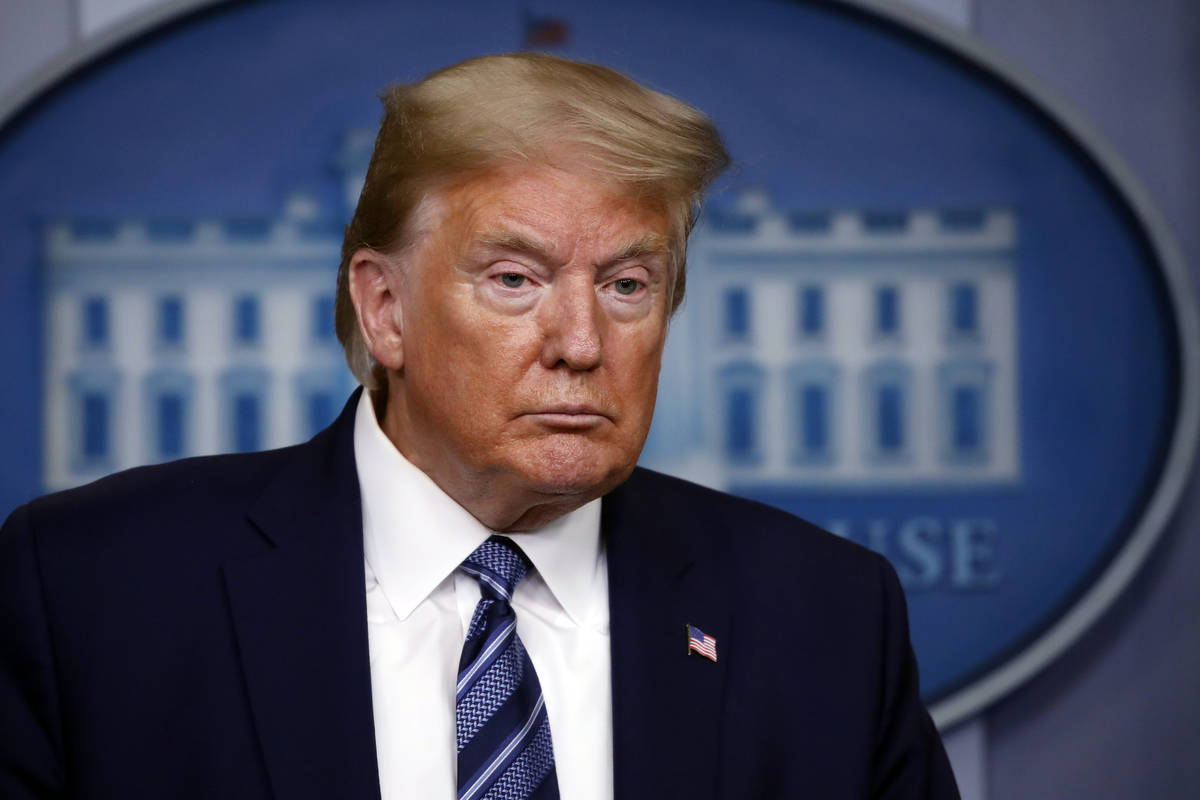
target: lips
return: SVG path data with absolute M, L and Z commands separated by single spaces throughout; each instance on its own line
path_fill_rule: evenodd
M 577 430 L 595 427 L 607 421 L 611 421 L 611 417 L 597 405 L 588 403 L 564 403 L 544 406 L 526 413 L 531 420 L 546 427 Z
M 534 412 L 540 414 L 571 415 L 584 415 L 607 416 L 600 408 L 592 404 L 557 404 L 542 408 Z

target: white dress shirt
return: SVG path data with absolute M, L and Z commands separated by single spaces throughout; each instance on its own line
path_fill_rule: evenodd
M 458 665 L 468 625 L 481 594 L 477 581 L 456 567 L 492 533 L 400 454 L 380 428 L 366 390 L 356 411 L 354 446 L 362 499 L 370 663 L 379 774 L 383 800 L 410 798 L 453 800 L 456 795 L 455 692 Z M 535 532 L 512 534 L 535 567 L 517 587 L 513 599 L 519 634 L 538 673 L 550 720 L 558 780 L 562 800 L 612 800 L 612 737 L 609 623 L 606 564 L 599 537 L 600 501 L 596 500 Z

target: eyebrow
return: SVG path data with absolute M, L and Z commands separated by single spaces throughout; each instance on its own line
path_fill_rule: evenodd
M 620 249 L 617 253 L 608 263 L 612 264 L 647 256 L 666 256 L 669 252 L 668 242 L 666 237 L 660 234 L 646 234 L 630 242 Z
M 536 256 L 545 259 L 549 257 L 548 249 L 535 240 L 517 232 L 504 230 L 482 234 L 476 242 L 481 248 L 520 252 Z
M 478 245 L 484 248 L 512 251 L 531 255 L 545 261 L 553 261 L 551 248 L 534 239 L 515 231 L 498 231 L 484 234 L 478 238 Z M 655 233 L 649 233 L 631 240 L 618 249 L 615 253 L 600 266 L 607 266 L 647 256 L 666 256 L 670 252 L 666 236 Z

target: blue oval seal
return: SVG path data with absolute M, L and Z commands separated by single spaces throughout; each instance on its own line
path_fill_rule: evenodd
M 1155 543 L 1190 468 L 1198 432 L 1197 319 L 1178 253 L 1137 182 L 1087 126 L 960 33 L 868 3 L 636 4 L 628 0 L 527 14 L 493 4 L 415 9 L 358 0 L 284 3 L 191 2 L 149 15 L 89 48 L 0 110 L 1 361 L 10 379 L 0 398 L 11 444 L 0 456 L 0 504 L 9 507 L 40 492 L 79 483 L 117 468 L 198 453 L 277 446 L 304 438 L 331 418 L 350 386 L 328 323 L 339 236 L 365 166 L 380 86 L 477 53 L 534 46 L 611 64 L 709 111 L 724 132 L 739 166 L 712 197 L 692 238 L 688 301 L 672 323 L 656 418 L 642 463 L 787 509 L 887 555 L 905 583 L 925 697 L 943 726 L 974 714 L 1060 654 L 1114 599 Z

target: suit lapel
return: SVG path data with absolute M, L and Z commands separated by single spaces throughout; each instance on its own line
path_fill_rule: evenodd
M 258 556 L 225 564 L 225 578 L 251 705 L 271 785 L 278 800 L 325 797 L 379 798 L 366 623 L 361 508 L 353 450 L 355 395 L 334 425 L 308 444 L 295 448 L 295 456 L 268 486 L 250 512 L 250 518 L 273 547 Z
M 604 499 L 602 525 L 608 558 L 612 665 L 614 745 L 614 787 L 616 800 L 647 797 L 715 797 L 719 772 L 721 705 L 733 632 L 720 576 L 711 574 L 712 562 L 696 549 L 700 546 L 680 528 L 686 523 L 663 513 L 658 498 L 644 495 L 636 472 L 629 482 Z M 718 662 L 688 652 L 685 626 L 690 623 L 717 639 Z

